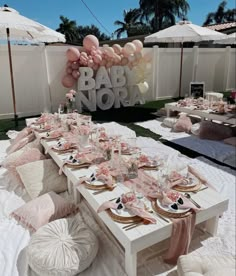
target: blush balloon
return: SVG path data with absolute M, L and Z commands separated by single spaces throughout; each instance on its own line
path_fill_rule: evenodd
M 72 76 L 73 75 L 65 75 L 62 79 L 62 85 L 67 88 L 69 88 L 73 87 L 76 81 L 75 80 Z
M 128 58 L 124 57 L 121 59 L 121 65 L 123 65 L 123 66 L 128 64 L 129 62 Z
M 129 42 L 125 44 L 124 49 L 124 53 L 129 54 L 131 54 L 135 53 L 136 49 L 136 47 L 133 43 Z
M 115 53 L 118 54 L 120 54 L 122 50 L 122 48 L 119 44 L 115 44 L 111 47 L 113 48 Z
M 94 62 L 98 64 L 100 64 L 102 62 L 102 58 L 101 55 L 97 54 L 96 54 L 93 59 L 94 59 Z
M 71 74 L 73 70 L 71 66 L 68 66 L 66 70 L 67 75 L 68 74 Z
M 77 70 L 79 68 L 79 64 L 77 62 L 73 62 L 71 66 L 73 70 Z
M 72 77 L 76 80 L 79 78 L 80 74 L 78 70 L 73 70 L 72 73 Z
M 99 46 L 99 42 L 96 36 L 92 35 L 87 35 L 83 40 L 83 47 L 88 51 L 90 51 L 98 48 Z
M 71 47 L 67 50 L 66 55 L 68 60 L 74 62 L 72 61 L 76 61 L 78 60 L 80 56 L 80 52 L 77 48 L 73 47 Z
M 131 42 L 135 45 L 136 49 L 137 54 L 138 53 L 142 51 L 143 47 L 143 43 L 139 40 L 134 40 Z

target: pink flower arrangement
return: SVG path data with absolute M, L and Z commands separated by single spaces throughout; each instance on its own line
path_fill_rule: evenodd
M 79 131 L 80 135 L 89 135 L 89 134 L 91 131 L 91 127 L 87 125 L 82 125 L 79 127 Z
M 75 99 L 76 91 L 74 90 L 70 90 L 67 94 L 66 92 L 66 96 L 67 100 L 72 101 L 76 100 Z

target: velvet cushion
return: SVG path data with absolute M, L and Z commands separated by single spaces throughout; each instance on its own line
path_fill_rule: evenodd
M 204 121 L 200 123 L 199 136 L 201 139 L 218 140 L 223 140 L 225 139 L 233 136 L 233 130 L 231 127 L 223 125 L 223 124 L 214 123 L 210 121 Z
M 173 130 L 176 132 L 189 132 L 191 131 L 192 123 L 189 117 L 186 117 L 188 116 L 184 114 L 180 116 L 180 117 L 175 124 L 174 123 Z
M 58 175 L 58 167 L 52 159 L 45 160 L 41 160 L 33 162 L 17 167 L 16 169 L 19 174 L 22 181 L 27 191 L 31 198 L 35 198 L 50 191 L 53 191 L 57 193 L 63 192 L 67 190 L 67 178 L 63 175 Z
M 98 251 L 98 241 L 94 233 L 83 223 L 81 218 L 77 215 L 70 218 L 59 219 L 41 227 L 37 232 L 33 234 L 27 249 L 27 254 L 29 265 L 33 271 L 42 276 L 69 276 L 76 275 L 88 268 L 93 261 Z
M 42 226 L 54 220 L 65 217 L 76 211 L 76 207 L 74 204 L 67 201 L 60 196 L 54 192 L 50 192 L 28 202 L 22 206 L 12 212 L 11 215 L 13 217 L 24 226 L 33 232 L 38 230 Z
M 12 174 L 17 182 L 23 187 L 25 187 L 24 186 L 18 173 L 16 169 L 16 167 L 21 166 L 25 164 L 39 160 L 42 160 L 46 158 L 38 149 L 34 148 L 25 148 L 27 149 L 22 149 L 12 153 L 7 156 L 1 165 L 5 168 Z

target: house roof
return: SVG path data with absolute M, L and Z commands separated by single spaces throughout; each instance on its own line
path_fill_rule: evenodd
M 234 28 L 236 27 L 236 22 L 226 22 L 228 23 L 217 24 L 206 26 L 208 28 L 212 30 L 219 31 L 223 31 L 227 29 Z

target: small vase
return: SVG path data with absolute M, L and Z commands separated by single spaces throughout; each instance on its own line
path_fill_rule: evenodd
M 67 106 L 66 104 L 67 109 L 67 113 L 71 113 L 76 109 L 75 106 L 75 101 L 71 101 L 67 102 Z

